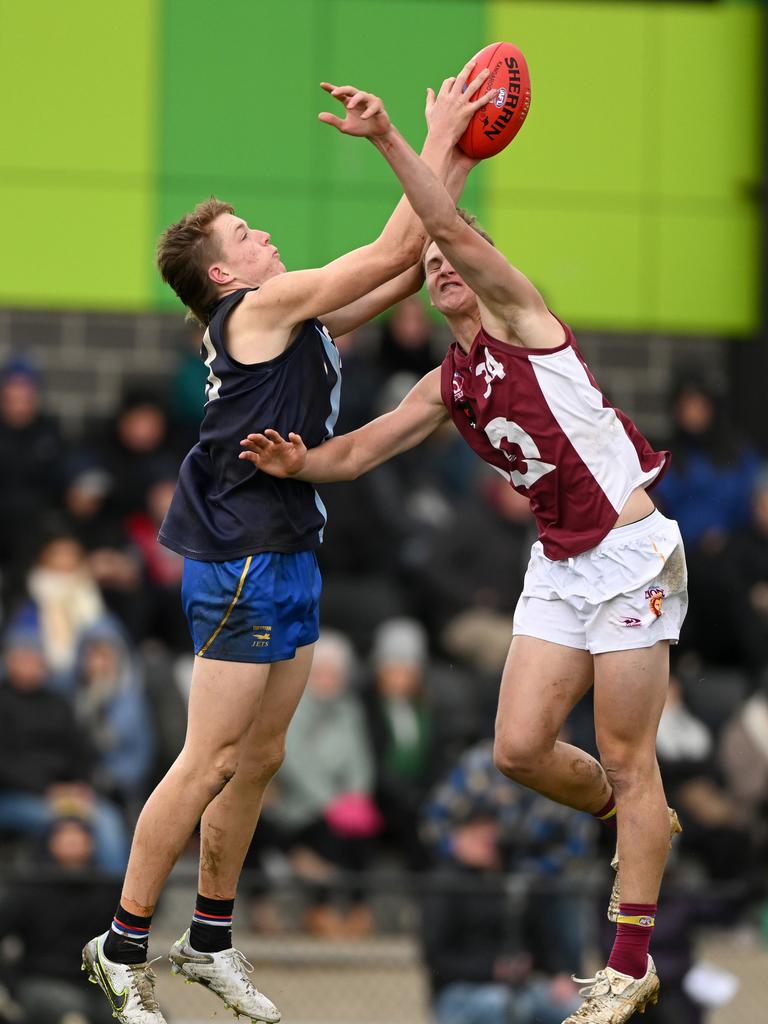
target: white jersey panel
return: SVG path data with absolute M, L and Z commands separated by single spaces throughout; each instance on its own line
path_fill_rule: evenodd
M 540 389 L 554 418 L 618 514 L 636 487 L 647 486 L 658 475 L 660 466 L 644 472 L 633 444 L 613 408 L 604 406 L 602 393 L 594 386 L 574 349 L 569 347 L 557 353 L 528 356 Z

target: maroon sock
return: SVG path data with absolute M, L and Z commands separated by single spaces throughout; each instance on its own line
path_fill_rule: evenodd
M 608 801 L 599 811 L 593 812 L 592 816 L 599 820 L 608 827 L 614 829 L 616 828 L 616 807 L 613 790 Z
M 657 904 L 640 904 L 620 903 L 616 937 L 607 966 L 623 974 L 636 978 L 641 978 L 646 974 L 647 966 L 648 949 L 655 921 Z

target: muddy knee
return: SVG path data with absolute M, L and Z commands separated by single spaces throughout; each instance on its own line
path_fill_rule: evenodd
M 658 774 L 658 769 L 655 757 L 643 753 L 630 750 L 601 754 L 601 762 L 607 778 L 616 796 L 620 798 L 623 794 L 638 788 L 647 786 L 652 778 Z

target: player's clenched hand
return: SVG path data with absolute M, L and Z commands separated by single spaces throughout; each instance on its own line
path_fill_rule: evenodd
M 251 433 L 239 443 L 244 450 L 239 455 L 240 460 L 249 461 L 268 474 L 282 478 L 294 476 L 304 468 L 307 456 L 307 450 L 300 435 L 290 432 L 286 441 L 276 430 L 268 429 L 261 433 Z
M 496 96 L 497 90 L 482 89 L 490 73 L 487 68 L 480 72 L 474 80 L 467 85 L 467 79 L 476 63 L 474 59 L 468 62 L 457 76 L 446 78 L 436 96 L 431 88 L 427 90 L 426 108 L 425 113 L 430 135 L 437 135 L 450 138 L 451 142 L 455 144 L 464 132 L 474 112 Z
M 380 98 L 370 93 L 359 90 L 353 86 L 335 86 L 324 81 L 320 86 L 345 106 L 346 115 L 343 119 L 331 113 L 323 112 L 318 115 L 320 121 L 333 126 L 343 133 L 356 136 L 372 138 L 386 133 L 391 127 L 391 122 Z

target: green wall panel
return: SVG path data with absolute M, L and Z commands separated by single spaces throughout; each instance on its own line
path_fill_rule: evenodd
M 0 258 L 0 302 L 5 304 L 129 309 L 179 306 L 153 269 L 153 248 L 159 231 L 211 192 L 233 201 L 247 218 L 271 231 L 290 267 L 318 265 L 376 236 L 398 196 L 395 178 L 368 142 L 343 138 L 316 120 L 317 111 L 333 105 L 317 86 L 321 77 L 381 92 L 397 125 L 416 146 L 423 138 L 424 94 L 486 42 L 507 37 L 522 46 L 531 64 L 534 91 L 530 118 L 512 148 L 474 171 L 465 201 L 564 314 L 582 326 L 750 332 L 757 323 L 759 222 L 755 187 L 760 175 L 763 55 L 759 46 L 766 5 L 510 0 L 297 0 L 288 5 L 239 0 L 217 7 L 201 0 L 137 0 L 125 5 L 104 5 L 92 0 L 22 5 L 0 0 L 0 87 L 6 97 L 0 177 L 6 243 Z
M 452 73 L 483 43 L 483 4 L 468 0 L 439 5 L 432 0 L 302 0 L 278 7 L 246 2 L 228 5 L 227 18 L 212 19 L 210 3 L 202 0 L 165 0 L 162 21 L 161 95 L 158 140 L 158 196 L 156 233 L 211 192 L 236 203 L 240 214 L 271 231 L 290 268 L 322 264 L 376 237 L 400 195 L 395 178 L 370 143 L 344 137 L 317 121 L 317 112 L 338 106 L 318 86 L 322 79 L 381 92 L 397 125 L 418 146 L 424 135 L 423 113 L 426 88 Z M 157 299 L 170 309 L 178 303 L 158 279 L 154 286 Z M 471 204 L 477 205 L 482 171 L 466 193 Z M 440 9 L 440 46 L 434 46 L 435 14 Z M 205 54 L 205 60 L 189 60 L 196 53 Z M 374 46 L 360 43 L 372 38 Z
M 7 305 L 59 308 L 134 310 L 147 308 L 150 278 L 152 270 L 148 241 L 149 205 L 146 191 L 102 184 L 97 187 L 72 181 L 65 187 L 39 187 L 34 183 L 0 183 L 0 201 L 3 211 L 3 234 L 12 243 L 4 245 L 0 263 L 0 303 Z
M 748 334 L 757 327 L 759 218 L 755 186 L 760 179 L 761 9 L 756 5 L 701 5 L 641 3 L 544 3 L 489 0 L 489 37 L 509 39 L 522 47 L 531 65 L 533 99 L 528 122 L 512 147 L 489 164 L 486 220 L 500 245 L 556 300 L 563 315 L 584 326 Z M 579 273 L 563 274 L 563 245 L 577 248 Z
M 656 104 L 658 123 L 656 154 L 659 192 L 682 199 L 697 197 L 738 201 L 747 185 L 758 181 L 761 173 L 761 126 L 762 108 L 760 84 L 765 55 L 758 8 L 740 5 L 724 9 L 715 5 L 698 7 L 677 4 L 655 13 L 655 40 L 660 56 L 658 71 L 661 78 L 657 86 L 664 99 Z
M 133 308 L 146 307 L 150 297 L 151 263 L 146 252 L 153 219 L 153 108 L 155 91 L 154 0 L 135 0 L 129 5 L 106 5 L 90 0 L 74 0 L 68 3 L 13 4 L 5 0 L 0 7 L 0 92 L 8 99 L 3 108 L 3 144 L 0 148 L 0 193 L 6 242 L 0 261 L 0 300 L 6 304 Z
M 656 267 L 657 311 L 655 322 L 670 330 L 708 332 L 714 328 L 737 335 L 747 335 L 754 329 L 759 285 L 758 273 L 759 225 L 752 209 L 745 206 L 734 209 L 683 209 L 658 215 L 659 259 Z
M 521 198 L 503 206 L 504 221 L 494 212 L 488 219 L 496 243 L 514 263 L 522 269 L 541 291 L 550 307 L 575 325 L 587 323 L 596 328 L 630 328 L 641 318 L 643 311 L 642 281 L 643 218 L 629 208 L 602 209 L 596 205 L 568 205 L 556 206 Z M 533 244 L 546 239 L 550 244 Z M 596 288 L 601 292 L 596 304 Z
M 489 162 L 490 201 L 495 202 L 507 193 L 528 190 L 551 193 L 555 199 L 564 195 L 595 197 L 633 196 L 642 188 L 645 168 L 643 162 L 646 138 L 646 99 L 643 78 L 645 55 L 644 4 L 588 4 L 568 2 L 510 2 L 490 0 L 488 36 L 493 39 L 505 39 L 521 47 L 528 61 L 532 84 L 532 107 L 522 131 L 511 147 Z

